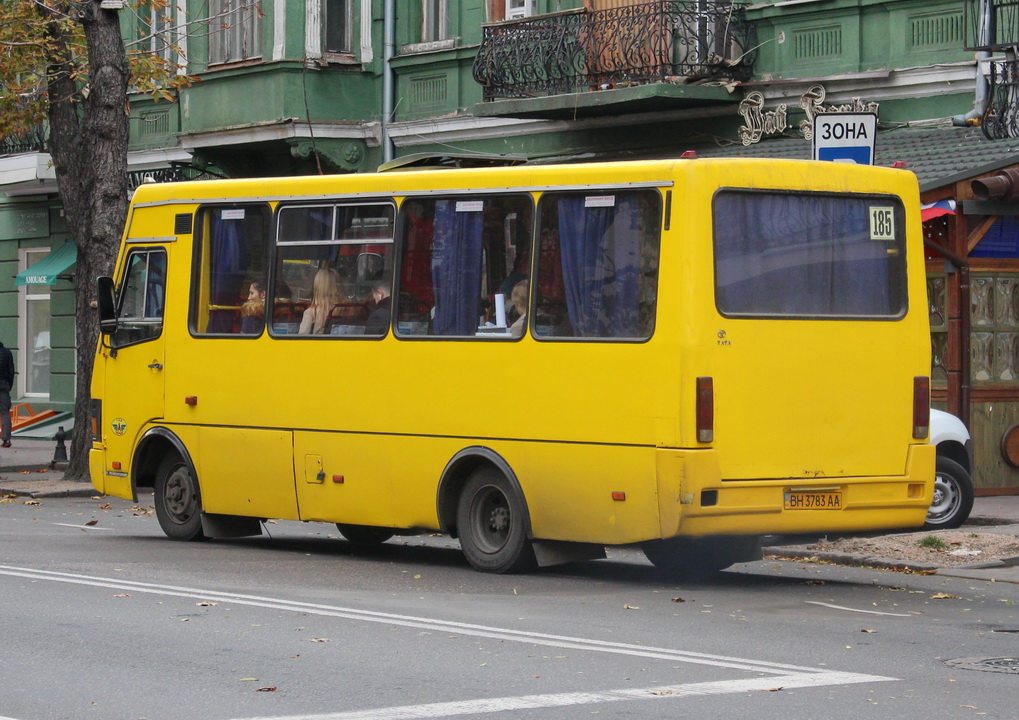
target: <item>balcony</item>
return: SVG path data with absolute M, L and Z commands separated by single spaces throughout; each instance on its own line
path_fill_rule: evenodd
M 658 84 L 685 88 L 747 80 L 752 76 L 755 54 L 753 28 L 746 20 L 743 6 L 722 0 L 658 1 L 606 10 L 577 10 L 485 25 L 482 42 L 473 66 L 474 79 L 482 86 L 485 101 L 504 99 L 527 99 L 637 87 Z
M 965 0 L 964 9 L 965 35 L 965 50 L 1001 51 L 1019 45 L 1019 0 Z
M 45 126 L 40 125 L 20 133 L 0 138 L 0 156 L 12 155 L 37 152 L 45 152 L 47 134 Z

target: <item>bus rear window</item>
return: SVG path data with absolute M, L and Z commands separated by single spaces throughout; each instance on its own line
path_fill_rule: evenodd
M 899 199 L 891 196 L 847 195 L 724 190 L 717 193 L 713 203 L 715 285 L 717 309 L 724 316 L 800 317 L 805 318 L 899 318 L 906 310 L 905 224 L 904 209 Z

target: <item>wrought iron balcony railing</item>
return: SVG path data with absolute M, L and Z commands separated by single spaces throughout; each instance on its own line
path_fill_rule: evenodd
M 989 87 L 989 96 L 982 120 L 981 127 L 985 136 L 993 140 L 1019 137 L 1019 62 L 1013 54 L 1011 59 L 990 62 Z
M 34 152 L 45 152 L 47 134 L 45 126 L 36 126 L 24 132 L 0 138 L 0 156 Z
M 965 49 L 970 50 L 998 50 L 1019 44 L 1019 0 L 965 0 L 964 5 L 965 31 Z
M 473 68 L 474 79 L 483 86 L 484 99 L 519 98 L 579 92 L 642 84 L 671 82 L 683 85 L 697 80 L 747 80 L 752 74 L 755 56 L 753 26 L 747 22 L 742 5 L 726 0 L 657 0 L 641 4 L 605 10 L 577 10 L 487 25 Z

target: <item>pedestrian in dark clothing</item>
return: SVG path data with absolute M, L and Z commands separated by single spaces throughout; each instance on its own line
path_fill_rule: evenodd
M 0 447 L 11 447 L 11 399 L 10 392 L 13 386 L 15 371 L 15 366 L 12 353 L 0 341 Z

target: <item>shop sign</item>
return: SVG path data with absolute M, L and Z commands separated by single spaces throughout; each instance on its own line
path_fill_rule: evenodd
M 12 240 L 49 237 L 50 233 L 49 216 L 49 207 L 12 207 L 0 208 L 0 240 Z
M 761 92 L 751 91 L 739 105 L 738 112 L 743 117 L 745 125 L 741 126 L 738 131 L 741 142 L 745 146 L 757 143 L 765 136 L 784 133 L 788 126 L 788 109 L 786 104 L 780 104 L 771 110 L 764 110 L 764 98 Z M 880 103 L 861 100 L 855 96 L 850 103 L 838 105 L 825 105 L 826 90 L 820 85 L 812 85 L 800 98 L 798 104 L 807 117 L 800 122 L 798 127 L 804 139 L 812 140 L 814 120 L 818 115 L 827 114 L 868 113 L 877 115 Z

